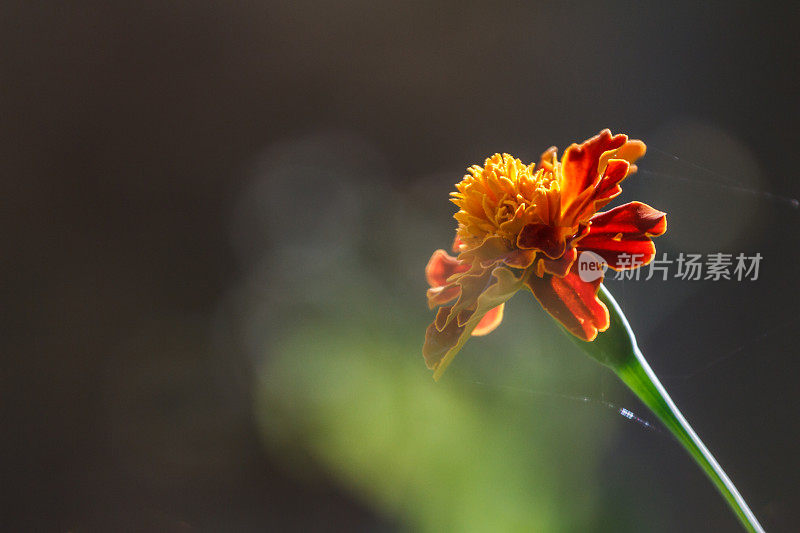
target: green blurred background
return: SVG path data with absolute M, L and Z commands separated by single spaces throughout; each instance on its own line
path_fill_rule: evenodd
M 420 354 L 424 330 L 434 315 L 426 308 L 423 268 L 432 250 L 449 246 L 455 225 L 447 195 L 468 166 L 502 150 L 531 162 L 553 143 L 562 149 L 607 127 L 644 140 L 651 149 L 620 199 L 643 201 L 669 213 L 669 233 L 656 241 L 660 253 L 757 253 L 764 257 L 757 282 L 609 281 L 656 372 L 769 531 L 795 531 L 800 520 L 797 402 L 792 399 L 800 366 L 793 337 L 798 325 L 798 210 L 789 200 L 797 196 L 797 6 L 735 2 L 716 5 L 644 3 L 328 3 L 302 2 L 148 2 L 6 3 L 0 8 L 3 199 L 3 353 L 2 526 L 9 531 L 476 531 L 606 532 L 738 531 L 736 520 L 701 472 L 640 404 L 604 370 L 581 354 L 530 296 L 520 293 L 507 305 L 505 321 L 495 333 L 469 342 L 440 383 L 433 382 Z M 619 409 L 630 409 L 642 422 L 622 417 Z

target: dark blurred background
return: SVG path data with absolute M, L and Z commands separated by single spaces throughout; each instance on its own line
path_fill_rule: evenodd
M 738 531 L 738 523 L 703 475 L 669 436 L 618 416 L 621 406 L 654 423 L 640 404 L 599 367 L 580 355 L 532 300 L 520 294 L 508 305 L 506 323 L 486 338 L 472 340 L 440 384 L 433 384 L 420 353 L 423 332 L 432 315 L 425 306 L 423 268 L 432 250 L 450 244 L 454 224 L 447 194 L 467 166 L 503 150 L 530 162 L 553 143 L 562 149 L 607 127 L 644 140 L 651 149 L 622 194 L 669 212 L 670 231 L 657 243 L 661 252 L 762 253 L 761 276 L 754 282 L 610 281 L 656 371 L 769 531 L 796 531 L 800 520 L 796 343 L 800 213 L 788 199 L 798 197 L 798 9 L 796 3 L 404 2 L 27 2 L 4 2 L 0 8 L 0 134 L 2 259 L 2 529 L 8 531 L 398 531 Z

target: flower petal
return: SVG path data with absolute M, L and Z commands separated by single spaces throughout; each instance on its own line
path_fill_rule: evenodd
M 606 152 L 622 147 L 627 142 L 627 136 L 623 134 L 612 136 L 610 130 L 604 129 L 598 135 L 587 140 L 581 144 L 572 144 L 565 152 L 562 158 L 562 181 L 561 185 L 562 203 L 562 211 L 566 209 L 571 201 L 594 183 L 598 176 L 600 158 Z
M 479 322 L 472 332 L 471 336 L 483 336 L 488 334 L 495 330 L 499 326 L 503 319 L 504 311 L 504 303 L 487 312 Z
M 630 139 L 615 153 L 615 158 L 623 159 L 629 162 L 631 166 L 629 173 L 635 173 L 637 169 L 634 163 L 646 154 L 646 145 L 641 140 L 635 139 Z
M 455 274 L 465 272 L 469 270 L 470 266 L 449 255 L 446 251 L 438 248 L 432 255 L 425 269 L 426 279 L 431 287 L 439 287 L 447 285 L 447 279 Z
M 655 247 L 650 238 L 663 234 L 666 230 L 666 214 L 640 202 L 630 202 L 606 212 L 599 213 L 592 217 L 588 234 L 577 243 L 578 249 L 591 251 L 601 256 L 614 270 L 623 270 L 635 268 L 650 263 L 655 253 Z
M 657 236 L 663 234 L 666 230 L 666 214 L 638 201 L 633 201 L 605 212 L 596 214 L 592 219 L 592 223 L 589 227 L 589 233 L 587 237 L 597 233 L 647 234 L 649 236 Z
M 461 290 L 459 286 L 455 284 L 450 284 L 450 285 L 435 287 L 431 287 L 426 294 L 428 301 L 429 308 L 432 309 L 440 305 L 446 304 L 460 295 Z
M 646 146 L 641 140 L 629 140 L 621 147 L 615 150 L 605 152 L 600 159 L 598 167 L 598 172 L 602 173 L 602 177 L 595 187 L 593 198 L 595 211 L 605 206 L 615 197 L 621 193 L 621 181 L 638 170 L 634 163 L 646 153 Z
M 438 312 L 436 318 L 433 323 L 429 325 L 426 331 L 425 342 L 423 349 L 423 354 L 428 368 L 435 369 L 448 351 L 457 344 L 465 328 L 457 325 L 457 321 L 452 321 L 441 329 L 436 326 L 442 324 L 450 313 L 452 307 L 441 307 Z
M 546 257 L 541 259 L 541 263 L 542 273 L 552 274 L 558 277 L 564 277 L 570 270 L 572 265 L 577 257 L 577 250 L 574 248 L 570 248 L 558 259 L 551 259 Z
M 517 249 L 507 254 L 503 259 L 503 262 L 507 265 L 513 268 L 524 269 L 528 268 L 535 260 L 537 251 L 533 250 L 527 250 Z
M 598 172 L 602 174 L 604 171 L 608 162 L 613 159 L 618 159 L 627 161 L 630 166 L 629 174 L 635 173 L 637 168 L 634 163 L 646 153 L 646 146 L 642 141 L 634 139 L 629 139 L 624 145 L 614 150 L 606 152 L 601 156 L 598 167 Z
M 465 264 L 472 264 L 478 261 L 481 266 L 485 268 L 502 259 L 513 251 L 502 237 L 496 236 L 489 236 L 480 245 L 459 254 L 458 259 Z
M 557 228 L 548 224 L 535 223 L 524 226 L 517 238 L 517 247 L 524 249 L 538 249 L 552 259 L 560 257 L 564 252 L 566 244 L 564 237 Z
M 622 181 L 629 175 L 630 163 L 622 159 L 613 159 L 608 161 L 602 177 L 595 189 L 594 197 L 595 209 L 601 208 L 605 205 L 612 199 L 621 193 L 621 188 L 619 184 Z
M 456 318 L 460 319 L 462 325 L 468 321 L 470 317 L 464 313 L 475 309 L 479 298 L 482 294 L 492 283 L 493 279 L 489 268 L 485 268 L 465 274 L 458 279 L 456 284 L 460 287 L 461 291 L 457 301 L 453 306 L 451 314 L 448 318 L 448 322 Z
M 548 171 L 552 171 L 554 167 L 557 160 L 557 146 L 552 146 L 540 155 L 540 159 L 535 168 L 537 170 L 544 168 L 544 169 Z
M 609 312 L 605 305 L 596 297 L 602 278 L 596 280 L 592 282 L 585 282 L 573 271 L 562 278 L 555 276 L 547 275 L 540 277 L 533 275 L 527 277 L 525 283 L 546 311 L 563 325 L 569 332 L 585 341 L 593 341 L 599 331 L 605 331 L 609 326 Z
M 516 277 L 512 271 L 504 267 L 496 267 L 490 273 L 495 282 L 490 284 L 480 294 L 472 308 L 459 310 L 455 306 L 440 308 L 435 321 L 427 329 L 423 353 L 428 367 L 435 370 L 434 379 L 438 380 L 446 368 L 487 314 L 499 307 L 523 286 L 522 278 Z M 502 309 L 493 312 L 500 314 L 482 325 L 482 333 L 488 333 L 489 326 L 496 327 L 502 317 Z

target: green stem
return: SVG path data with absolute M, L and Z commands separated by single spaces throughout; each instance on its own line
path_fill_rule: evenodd
M 592 342 L 577 341 L 582 349 L 592 357 L 613 370 L 617 375 L 663 423 L 684 447 L 713 483 L 735 513 L 747 531 L 764 533 L 764 530 L 732 482 L 678 409 L 652 370 L 639 349 L 632 330 L 619 306 L 607 289 L 601 285 L 599 296 L 608 307 L 611 317 L 611 324 L 608 330 L 600 335 Z

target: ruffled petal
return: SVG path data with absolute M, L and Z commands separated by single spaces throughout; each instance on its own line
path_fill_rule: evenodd
M 614 270 L 626 270 L 645 265 L 651 261 L 655 253 L 655 247 L 650 238 L 661 235 L 666 231 L 666 214 L 640 202 L 630 202 L 606 212 L 599 213 L 592 217 L 588 234 L 579 241 L 577 246 L 579 250 L 586 250 L 599 254 Z
M 599 165 L 601 156 L 608 151 L 615 150 L 626 144 L 627 136 L 623 134 L 612 136 L 610 130 L 604 129 L 598 135 L 587 140 L 581 144 L 572 144 L 565 152 L 562 158 L 562 181 L 561 185 L 562 203 L 562 211 L 566 209 L 573 199 L 577 197 L 585 190 L 594 184 L 599 175 Z
M 464 251 L 457 257 L 463 264 L 473 264 L 477 262 L 484 268 L 488 267 L 501 260 L 513 251 L 502 237 L 496 236 L 489 236 L 482 243 L 474 248 Z
M 622 181 L 629 175 L 630 163 L 622 159 L 613 159 L 608 161 L 602 177 L 595 188 L 594 199 L 595 204 L 593 208 L 597 209 L 601 208 L 621 193 L 621 188 L 619 184 Z
M 447 279 L 455 274 L 469 271 L 470 265 L 463 263 L 456 258 L 451 256 L 444 250 L 438 249 L 432 255 L 425 269 L 426 279 L 431 287 L 439 287 L 447 285 Z
M 433 287 L 429 289 L 426 294 L 428 301 L 429 308 L 432 309 L 440 305 L 446 304 L 459 296 L 461 290 L 459 286 L 455 284 L 451 284 L 445 286 Z
M 458 343 L 459 339 L 465 328 L 458 325 L 456 321 L 452 321 L 448 324 L 444 325 L 447 317 L 450 313 L 452 307 L 441 307 L 438 312 L 436 318 L 433 323 L 429 325 L 426 331 L 425 342 L 423 349 L 423 354 L 428 368 L 435 369 L 448 350 L 449 350 Z M 438 325 L 444 326 L 440 330 Z
M 482 294 L 493 282 L 492 272 L 489 268 L 467 273 L 458 279 L 457 284 L 460 288 L 460 294 L 457 301 L 453 306 L 448 321 L 458 318 L 462 325 L 468 321 L 470 317 L 466 312 L 470 312 L 475 309 L 479 298 Z
M 546 275 L 544 277 L 528 276 L 525 283 L 546 311 L 563 325 L 569 332 L 585 341 L 593 341 L 599 332 L 604 331 L 609 327 L 610 319 L 608 310 L 604 304 L 596 297 L 602 278 L 591 282 L 585 282 L 573 271 L 562 278 L 556 276 Z
M 549 274 L 559 277 L 564 277 L 570 270 L 572 265 L 577 258 L 577 250 L 574 248 L 569 248 L 559 259 L 542 258 L 539 265 L 536 266 L 540 268 L 538 275 Z
M 634 163 L 646 153 L 646 146 L 642 141 L 634 139 L 629 139 L 620 147 L 614 150 L 608 151 L 601 156 L 598 166 L 598 173 L 603 174 L 607 165 L 612 159 L 623 160 L 629 163 L 628 175 L 636 172 L 637 168 Z
M 615 158 L 624 159 L 630 163 L 629 175 L 637 171 L 637 167 L 634 163 L 646 154 L 646 144 L 640 140 L 634 139 L 629 139 L 614 155 Z
M 499 326 L 503 319 L 504 311 L 504 303 L 487 312 L 479 322 L 471 334 L 473 336 L 483 336 L 488 334 L 495 330 Z
M 524 269 L 528 268 L 534 261 L 536 257 L 536 250 L 528 250 L 516 249 L 508 254 L 503 258 L 503 262 L 507 265 L 513 268 Z
M 502 318 L 502 308 L 497 309 L 523 286 L 522 277 L 518 277 L 510 270 L 504 267 L 496 267 L 491 272 L 491 281 L 479 294 L 473 305 L 459 309 L 458 307 L 464 297 L 463 293 L 456 305 L 439 309 L 436 319 L 427 329 L 423 352 L 428 367 L 434 370 L 434 379 L 438 380 L 452 360 L 475 330 L 484 334 L 495 328 Z M 479 325 L 490 311 L 496 315 L 487 319 L 478 331 Z M 472 292 L 473 287 L 463 287 L 465 293 Z

